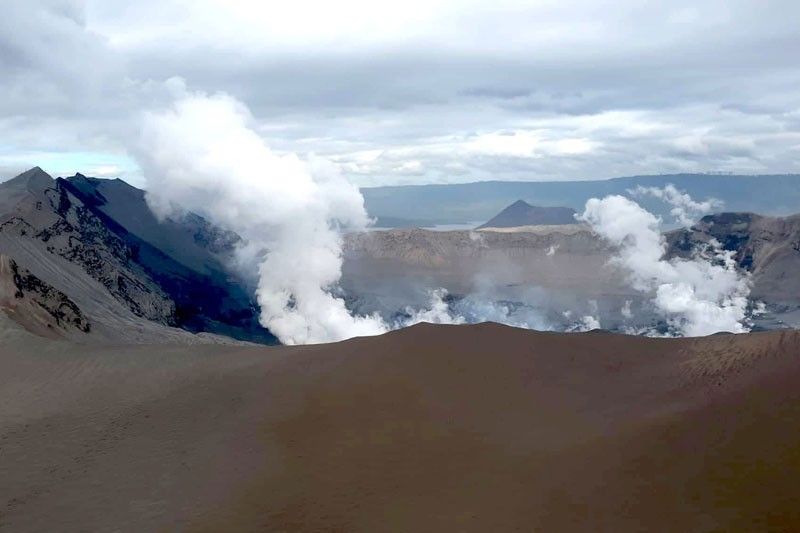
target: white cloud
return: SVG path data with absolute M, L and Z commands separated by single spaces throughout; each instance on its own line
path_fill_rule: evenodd
M 547 156 L 560 156 L 586 154 L 592 152 L 600 143 L 584 138 L 546 138 L 544 131 L 531 131 L 517 130 L 506 132 L 495 132 L 478 135 L 459 146 L 461 149 L 478 154 L 500 156 L 510 156 L 524 158 L 539 158 Z

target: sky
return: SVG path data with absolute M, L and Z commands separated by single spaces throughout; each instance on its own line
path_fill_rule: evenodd
M 230 95 L 248 108 L 250 125 L 274 152 L 327 158 L 358 186 L 505 180 L 567 180 L 681 172 L 800 173 L 800 3 L 795 0 L 598 1 L 440 0 L 371 1 L 119 0 L 0 0 L 0 180 L 37 164 L 57 177 L 79 173 L 145 183 L 135 154 L 141 140 L 141 116 L 169 106 L 177 91 Z

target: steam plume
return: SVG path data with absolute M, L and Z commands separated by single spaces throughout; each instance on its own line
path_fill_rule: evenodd
M 591 225 L 595 231 L 618 249 L 614 262 L 628 271 L 632 285 L 636 290 L 654 293 L 653 302 L 658 310 L 666 316 L 674 333 L 690 336 L 706 335 L 720 331 L 743 332 L 748 330 L 746 323 L 747 297 L 750 291 L 749 278 L 736 270 L 732 252 L 721 250 L 718 243 L 712 243 L 711 247 L 691 260 L 681 259 L 664 260 L 665 242 L 659 229 L 660 220 L 631 200 L 621 196 L 609 196 L 602 199 L 590 199 L 579 218 Z
M 158 216 L 167 217 L 180 213 L 181 208 L 204 213 L 215 222 L 240 234 L 252 249 L 261 251 L 257 297 L 261 310 L 260 322 L 286 344 L 296 344 L 335 341 L 354 336 L 380 334 L 388 328 L 378 316 L 353 316 L 346 307 L 344 301 L 333 293 L 341 277 L 342 257 L 340 228 L 363 229 L 368 223 L 361 193 L 332 167 L 318 161 L 304 162 L 294 155 L 276 155 L 249 126 L 252 117 L 244 105 L 227 95 L 190 94 L 183 90 L 170 110 L 145 114 L 139 158 L 147 178 L 148 203 Z

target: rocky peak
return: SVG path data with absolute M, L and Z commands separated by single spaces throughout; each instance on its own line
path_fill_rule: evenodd
M 477 229 L 496 227 L 512 227 L 532 225 L 552 225 L 575 224 L 575 211 L 567 207 L 543 207 L 531 205 L 523 200 L 518 200 L 513 203 L 504 209 L 497 215 Z
M 33 192 L 51 186 L 53 182 L 53 178 L 38 166 L 36 166 L 3 183 L 4 188 L 25 188 Z

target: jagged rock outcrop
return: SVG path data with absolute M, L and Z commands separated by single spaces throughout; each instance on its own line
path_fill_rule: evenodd
M 6 255 L 0 254 L 0 307 L 20 324 L 35 333 L 51 336 L 67 336 L 72 333 L 89 333 L 92 327 L 88 319 L 78 306 L 66 295 L 40 279 Z

